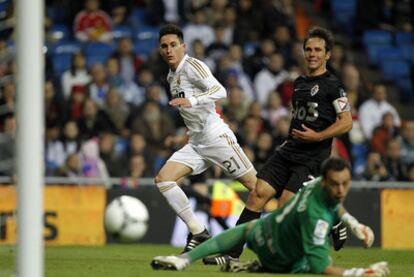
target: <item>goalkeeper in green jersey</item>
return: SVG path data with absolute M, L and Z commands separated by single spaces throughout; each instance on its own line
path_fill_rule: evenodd
M 364 242 L 367 247 L 373 243 L 373 234 L 370 228 L 360 223 L 348 213 L 343 214 L 342 204 L 349 190 L 351 183 L 350 165 L 345 161 L 338 158 L 329 158 L 323 163 L 321 168 L 322 176 L 308 183 L 282 207 L 263 218 L 245 223 L 228 230 L 204 242 L 194 249 L 179 256 L 156 256 L 151 263 L 153 269 L 182 270 L 192 262 L 207 256 L 218 253 L 224 253 L 244 241 L 258 255 L 258 261 L 242 262 L 229 260 L 222 266 L 222 270 L 235 272 L 242 271 L 256 271 L 282 273 L 309 273 L 348 276 L 386 276 L 389 272 L 387 262 L 381 262 L 371 265 L 366 268 L 352 268 L 346 269 L 338 267 L 332 265 L 329 255 L 329 234 L 333 224 L 340 219 L 345 219 L 353 233 Z

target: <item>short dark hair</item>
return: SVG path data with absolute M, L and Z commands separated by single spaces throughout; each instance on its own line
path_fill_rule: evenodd
M 181 29 L 176 25 L 172 24 L 169 24 L 162 26 L 159 32 L 159 41 L 165 35 L 174 34 L 172 35 L 177 35 L 178 39 L 179 37 L 180 42 L 183 42 L 183 33 Z
M 330 170 L 337 171 L 341 171 L 345 169 L 348 169 L 351 173 L 351 167 L 349 163 L 345 160 L 341 158 L 336 157 L 332 157 L 327 159 L 322 163 L 321 168 L 322 175 L 324 179 L 326 178 L 328 173 Z
M 333 48 L 334 44 L 334 39 L 332 33 L 328 30 L 324 28 L 320 27 L 314 27 L 309 30 L 307 35 L 303 43 L 303 49 L 305 49 L 307 41 L 311 38 L 317 37 L 323 39 L 325 42 L 325 48 L 326 52 L 330 51 Z

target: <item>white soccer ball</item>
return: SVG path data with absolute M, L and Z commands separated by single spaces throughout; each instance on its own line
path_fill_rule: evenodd
M 124 195 L 116 198 L 111 201 L 106 208 L 104 221 L 107 232 L 122 240 L 120 241 L 129 242 L 136 241 L 142 238 L 147 233 L 149 214 L 147 208 L 139 199 L 131 196 Z

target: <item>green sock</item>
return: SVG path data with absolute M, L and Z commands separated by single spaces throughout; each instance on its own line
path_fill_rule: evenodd
M 245 231 L 247 223 L 238 225 L 233 228 L 229 229 L 210 239 L 204 242 L 192 250 L 182 255 L 187 258 L 192 262 L 201 258 L 214 254 L 221 253 L 225 253 L 232 249 L 236 246 L 245 241 Z

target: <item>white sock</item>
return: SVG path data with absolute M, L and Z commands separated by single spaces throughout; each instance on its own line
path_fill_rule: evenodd
M 166 199 L 169 204 L 180 218 L 182 219 L 187 226 L 189 230 L 192 234 L 198 234 L 202 232 L 205 228 L 199 221 L 192 210 L 191 206 L 187 197 L 180 187 L 178 186 L 176 182 L 170 181 L 165 182 L 161 182 L 156 184 L 161 193 Z

